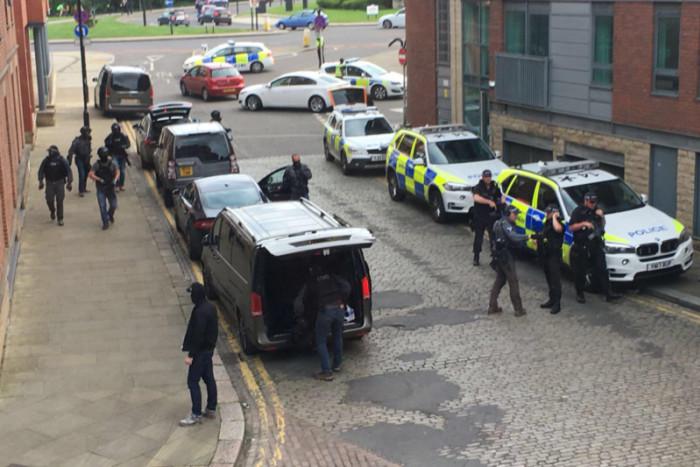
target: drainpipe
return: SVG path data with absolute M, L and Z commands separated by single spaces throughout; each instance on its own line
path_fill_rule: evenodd
M 40 112 L 46 110 L 47 106 L 46 99 L 47 101 L 47 89 L 46 74 L 44 54 L 44 50 L 45 44 L 42 37 L 40 27 L 34 26 L 32 29 L 34 38 L 35 58 L 36 65 L 37 87 L 38 104 Z

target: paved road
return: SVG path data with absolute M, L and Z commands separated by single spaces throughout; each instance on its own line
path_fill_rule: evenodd
M 538 304 L 545 299 L 542 274 L 530 259 L 518 264 L 527 317 L 515 318 L 503 294 L 504 316 L 485 316 L 485 303 L 494 273 L 487 267 L 474 268 L 470 264 L 471 233 L 459 221 L 440 226 L 432 222 L 425 207 L 415 202 L 391 203 L 381 173 L 347 177 L 321 157 L 320 125 L 316 117 L 305 112 L 265 112 L 253 114 L 239 110 L 234 103 L 197 104 L 195 114 L 203 118 L 215 107 L 224 111 L 224 120 L 233 127 L 243 171 L 258 177 L 287 162 L 290 151 L 301 151 L 314 172 L 311 188 L 312 200 L 356 224 L 370 227 L 379 240 L 367 253 L 374 284 L 375 330 L 360 342 L 349 342 L 343 371 L 333 383 L 319 383 L 310 377 L 318 367 L 315 355 L 302 352 L 266 355 L 243 360 L 254 374 L 259 392 L 250 391 L 251 410 L 247 414 L 246 465 L 404 465 L 408 466 L 523 465 L 694 465 L 700 445 L 700 364 L 700 320 L 682 309 L 654 301 L 630 291 L 622 302 L 612 306 L 593 296 L 587 305 L 575 304 L 571 282 L 565 281 L 564 311 L 555 317 L 539 310 Z M 196 47 L 196 41 L 161 41 L 130 46 L 101 44 L 99 49 L 116 54 L 116 63 L 127 63 L 127 56 L 163 55 L 154 65 L 159 100 L 178 97 L 175 78 L 188 47 Z M 337 55 L 368 55 L 389 60 L 384 48 L 394 33 L 369 28 L 344 30 L 329 34 L 329 44 L 340 43 L 344 37 L 360 38 L 353 45 L 339 48 Z M 245 77 L 250 82 L 264 82 L 279 72 L 312 66 L 315 59 L 309 52 L 298 53 L 301 35 L 287 34 L 267 38 L 279 60 L 276 72 Z M 395 122 L 402 114 L 391 111 L 400 101 L 379 104 Z M 230 365 L 236 365 L 235 353 L 222 356 Z

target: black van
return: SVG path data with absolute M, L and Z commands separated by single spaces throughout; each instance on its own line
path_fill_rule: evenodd
M 141 68 L 126 66 L 118 66 L 104 65 L 98 76 L 92 79 L 96 84 L 94 90 L 94 106 L 105 114 L 145 114 L 153 104 L 154 98 L 154 92 L 150 75 Z
M 208 236 L 203 240 L 204 246 L 202 258 L 205 287 L 210 298 L 218 298 L 235 319 L 240 343 L 245 353 L 253 353 L 257 350 L 271 351 L 291 346 L 295 322 L 294 303 L 308 279 L 311 266 L 320 266 L 326 271 L 341 275 L 352 284 L 353 290 L 349 304 L 354 311 L 354 317 L 345 318 L 344 337 L 360 337 L 370 332 L 372 324 L 371 305 L 371 276 L 362 250 L 372 245 L 376 239 L 366 228 L 352 228 L 341 219 L 325 212 L 307 200 L 260 204 L 235 209 L 225 208 L 218 216 Z

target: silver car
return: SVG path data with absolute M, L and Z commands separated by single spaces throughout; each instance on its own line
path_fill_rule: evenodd
M 106 114 L 122 113 L 123 114 L 146 113 L 153 104 L 154 92 L 150 75 L 141 68 L 125 66 L 111 66 L 107 65 L 102 68 L 98 76 L 92 79 L 96 84 L 94 90 L 94 104 L 96 108 L 101 110 Z

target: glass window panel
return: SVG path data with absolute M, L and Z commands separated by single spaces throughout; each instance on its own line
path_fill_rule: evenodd
M 613 80 L 612 77 L 612 69 L 607 68 L 594 68 L 593 71 L 593 80 L 592 78 L 593 83 L 603 85 L 611 85 Z
M 595 33 L 594 56 L 594 63 L 599 64 L 612 64 L 613 56 L 612 58 L 613 50 L 612 44 L 613 38 L 613 16 L 595 16 Z
M 672 69 L 677 69 L 679 61 L 679 45 L 680 17 L 668 16 L 659 16 L 657 19 L 657 40 L 656 63 L 657 68 Z
M 530 55 L 539 56 L 548 56 L 549 34 L 549 16 L 541 14 L 531 14 L 529 18 L 529 45 L 528 50 Z
M 525 54 L 525 32 L 526 14 L 522 11 L 507 11 L 505 15 L 505 48 L 507 53 L 521 54 Z
M 674 76 L 669 76 L 657 74 L 655 77 L 655 85 L 654 87 L 656 91 L 669 92 L 678 92 L 679 86 L 679 82 L 678 77 Z

